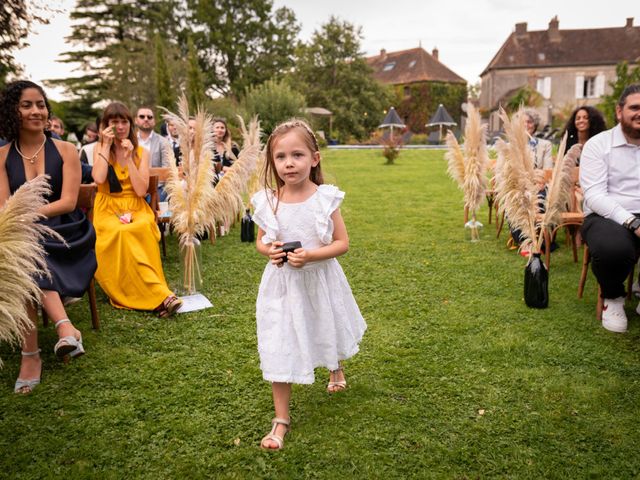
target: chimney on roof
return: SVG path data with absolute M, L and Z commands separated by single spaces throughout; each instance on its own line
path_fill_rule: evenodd
M 517 37 L 526 36 L 527 34 L 527 24 L 526 22 L 522 22 L 520 23 L 516 23 L 515 26 L 515 33 Z
M 438 51 L 437 47 L 434 47 L 432 51 L 432 56 L 437 60 L 439 60 L 439 49 Z
M 634 17 L 629 17 L 627 18 L 626 19 L 626 23 L 625 27 L 627 28 L 631 28 L 633 27 L 633 23 Z
M 558 42 L 561 40 L 559 30 L 559 21 L 557 15 L 553 17 L 549 23 L 548 34 L 549 40 L 552 42 Z
M 380 50 L 380 55 L 382 58 L 386 58 L 386 48 L 385 50 L 384 48 Z

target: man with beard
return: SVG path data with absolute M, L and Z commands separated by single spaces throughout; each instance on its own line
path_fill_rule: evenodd
M 637 254 L 640 249 L 640 84 L 629 85 L 623 92 L 616 107 L 616 116 L 619 123 L 614 128 L 600 133 L 587 141 L 582 152 L 580 171 L 580 183 L 584 191 L 584 207 L 585 219 L 582 229 L 582 235 L 590 250 L 593 271 L 601 288 L 604 302 L 602 316 L 603 327 L 610 331 L 621 333 L 627 331 L 627 318 L 624 310 L 625 292 L 624 283 L 637 259 Z M 640 314 L 640 304 L 636 310 Z
M 138 108 L 135 120 L 134 119 L 138 132 L 138 141 L 141 146 L 149 151 L 149 167 L 153 168 L 162 167 L 170 167 L 170 156 L 171 146 L 167 139 L 154 132 L 155 123 L 156 125 L 154 114 L 151 107 L 143 106 Z M 160 182 L 158 188 L 159 201 L 165 201 L 167 197 L 164 187 L 164 182 Z

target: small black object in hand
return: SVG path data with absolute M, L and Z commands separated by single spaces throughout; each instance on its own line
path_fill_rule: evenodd
M 282 246 L 283 252 L 288 253 L 288 252 L 292 252 L 296 249 L 298 248 L 302 248 L 301 242 L 297 241 L 292 241 L 294 242 L 288 242 L 283 244 Z M 283 262 L 287 262 L 287 257 L 286 254 L 283 258 Z

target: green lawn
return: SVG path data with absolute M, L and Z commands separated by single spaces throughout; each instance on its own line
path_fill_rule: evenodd
M 179 316 L 176 320 L 158 320 L 150 314 L 115 310 L 99 292 L 102 331 L 91 331 L 86 300 L 68 309 L 71 317 L 83 331 L 88 355 L 66 366 L 56 361 L 52 349 L 56 337 L 53 328 L 40 328 L 44 362 L 42 383 L 30 397 L 17 397 L 11 392 L 19 365 L 19 352 L 2 345 L 0 355 L 6 363 L 0 374 L 0 477 L 22 479 L 47 478 L 444 478 L 631 478 L 640 475 L 640 343 L 640 323 L 630 302 L 630 332 L 624 335 L 608 334 L 595 319 L 596 281 L 589 275 L 584 301 L 575 297 L 580 269 L 560 235 L 561 249 L 553 254 L 550 276 L 550 308 L 543 310 L 528 309 L 523 302 L 523 258 L 505 248 L 506 234 L 496 241 L 494 225 L 485 225 L 484 239 L 478 244 L 465 243 L 462 225 L 462 195 L 446 175 L 442 151 L 403 151 L 395 166 L 386 166 L 379 151 L 326 151 L 323 164 L 327 181 L 348 192 L 342 209 L 351 240 L 351 251 L 340 260 L 369 327 L 358 355 L 345 364 L 349 390 L 331 397 L 324 391 L 328 372 L 318 370 L 316 385 L 293 387 L 292 429 L 283 452 L 262 452 L 258 446 L 273 414 L 269 385 L 261 379 L 255 336 L 255 296 L 266 260 L 239 239 L 239 227 L 213 245 L 204 245 L 205 294 L 214 301 L 214 309 Z M 178 279 L 176 238 L 170 238 L 166 272 L 171 281 Z M 479 217 L 486 224 L 486 205 Z

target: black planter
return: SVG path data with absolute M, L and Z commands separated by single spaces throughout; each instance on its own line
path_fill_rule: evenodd
M 526 305 L 533 308 L 547 308 L 549 299 L 548 290 L 548 271 L 541 258 L 541 254 L 537 253 L 532 255 L 525 269 L 524 280 L 524 293 Z
M 247 208 L 246 212 L 241 221 L 241 242 L 253 242 L 255 239 L 255 225 L 250 214 L 250 210 Z

